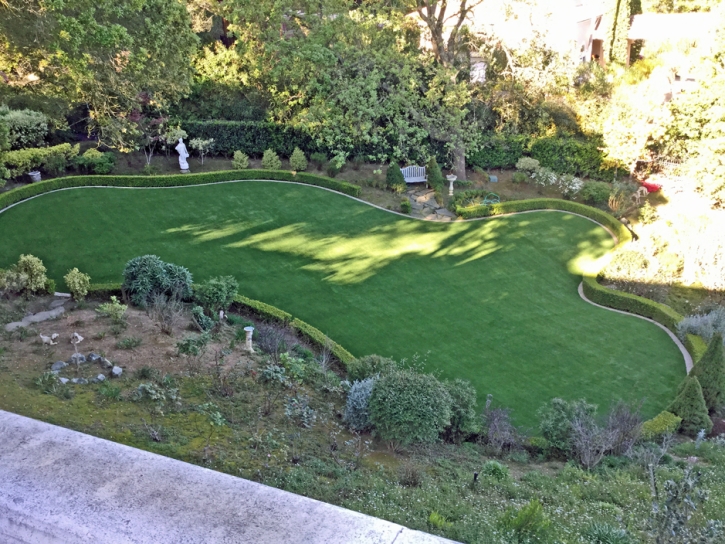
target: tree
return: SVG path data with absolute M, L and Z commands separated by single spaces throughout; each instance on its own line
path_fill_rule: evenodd
M 10 0 L 0 19 L 0 69 L 7 85 L 19 93 L 41 93 L 47 96 L 62 97 L 70 102 L 87 105 L 90 119 L 90 129 L 99 131 L 102 140 L 108 131 L 118 133 L 133 122 L 128 119 L 131 112 L 140 110 L 144 99 L 160 108 L 188 93 L 192 71 L 191 59 L 199 41 L 192 31 L 189 16 L 183 3 L 177 0 L 136 0 L 132 2 L 119 2 L 112 0 L 67 0 L 63 2 L 48 2 L 44 0 Z
M 701 385 L 705 404 L 710 411 L 715 411 L 725 403 L 725 358 L 723 352 L 723 339 L 721 334 L 714 334 L 709 342 L 707 350 L 700 360 L 696 363 L 690 373 L 690 375 L 697 378 Z
M 709 417 L 702 390 L 700 383 L 696 377 L 688 375 L 680 386 L 677 397 L 665 410 L 682 418 L 681 429 L 683 433 L 694 437 L 701 429 L 705 430 L 706 434 L 710 432 L 713 424 Z

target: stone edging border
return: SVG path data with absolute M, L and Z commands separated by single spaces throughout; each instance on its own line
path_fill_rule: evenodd
M 692 357 L 684 345 L 675 334 L 666 327 L 660 323 L 644 316 L 604 306 L 596 303 L 587 298 L 583 290 L 583 282 L 580 282 L 577 289 L 580 297 L 589 304 L 607 310 L 645 320 L 656 325 L 667 333 L 682 353 L 685 362 L 686 372 L 689 374 L 694 364 Z

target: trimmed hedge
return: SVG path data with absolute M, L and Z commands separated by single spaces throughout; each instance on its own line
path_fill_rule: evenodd
M 6 169 L 5 178 L 16 178 L 26 174 L 31 171 L 45 166 L 48 161 L 56 157 L 61 157 L 68 162 L 78 155 L 79 151 L 79 145 L 72 146 L 68 143 L 64 143 L 59 145 L 51 147 L 21 149 L 7 152 L 2 155 L 1 159 Z
M 688 351 L 692 356 L 695 363 L 699 361 L 705 353 L 707 351 L 708 345 L 703 338 L 697 335 L 693 334 L 687 334 L 685 338 L 683 343 Z
M 558 199 L 541 198 L 503 202 L 498 204 L 463 207 L 456 207 L 455 212 L 458 216 L 467 219 L 486 217 L 525 211 L 550 209 L 576 213 L 592 219 L 603 225 L 613 232 L 620 244 L 631 240 L 631 235 L 628 229 L 614 217 L 603 211 L 580 203 Z
M 513 168 L 518 160 L 525 154 L 528 148 L 530 139 L 528 136 L 520 135 L 512 135 L 508 136 L 500 135 L 494 135 L 492 136 L 482 137 L 475 151 L 469 151 L 466 155 L 468 166 L 475 167 L 475 166 L 486 169 L 493 168 Z
M 328 188 L 357 198 L 361 192 L 360 186 L 314 174 L 300 173 L 295 174 L 290 171 L 258 170 L 230 170 L 206 173 L 151 176 L 137 176 L 91 175 L 73 176 L 51 179 L 23 186 L 4 193 L 0 194 L 0 210 L 25 199 L 55 190 L 74 187 L 100 186 L 119 187 L 174 187 L 209 184 L 226 181 L 245 180 L 266 180 L 289 181 Z
M 235 295 L 233 306 L 235 305 L 244 308 L 248 311 L 257 316 L 264 319 L 271 319 L 288 325 L 293 319 L 292 315 L 275 307 L 259 301 L 257 301 L 241 295 Z
M 101 284 L 91 284 L 86 297 L 87 299 L 104 300 L 108 300 L 111 296 L 122 297 L 122 283 L 103 283 Z
M 606 165 L 604 154 L 600 149 L 602 142 L 595 139 L 586 140 L 573 138 L 553 137 L 545 137 L 534 140 L 530 146 L 530 156 L 538 160 L 541 166 L 550 168 L 558 173 L 567 174 L 599 180 L 611 181 L 616 177 L 621 177 L 628 172 Z

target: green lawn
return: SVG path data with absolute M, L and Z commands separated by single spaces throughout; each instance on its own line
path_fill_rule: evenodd
M 666 406 L 685 370 L 681 353 L 664 332 L 648 322 L 591 306 L 577 296 L 578 274 L 613 247 L 606 231 L 584 218 L 556 212 L 538 212 L 474 222 L 443 224 L 409 220 L 317 188 L 279 183 L 249 182 L 196 187 L 136 190 L 96 188 L 68 190 L 42 196 L 0 214 L 0 268 L 16 261 L 21 252 L 40 256 L 61 289 L 64 272 L 75 266 L 91 275 L 94 282 L 119 281 L 126 260 L 149 252 L 189 268 L 197 280 L 230 273 L 239 279 L 241 293 L 279 307 L 317 327 L 357 355 L 376 353 L 411 360 L 417 353 L 427 368 L 446 378 L 466 378 L 478 389 L 480 404 L 489 392 L 501 403 L 512 408 L 518 423 L 534 424 L 536 408 L 551 397 L 586 398 L 603 406 L 618 398 L 629 400 L 647 398 L 643 409 L 650 416 Z

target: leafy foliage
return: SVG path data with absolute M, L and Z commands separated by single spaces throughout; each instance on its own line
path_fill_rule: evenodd
M 117 323 L 125 321 L 125 315 L 127 310 L 127 306 L 120 303 L 116 296 L 111 296 L 110 302 L 100 304 L 96 309 L 96 311 L 99 315 L 110 318 Z
M 572 421 L 578 416 L 594 416 L 596 406 L 587 403 L 583 399 L 571 402 L 558 398 L 554 398 L 547 404 L 542 406 L 537 413 L 540 422 L 539 429 L 543 436 L 551 446 L 560 452 L 567 453 L 571 451 L 572 445 Z
M 6 107 L 0 107 L 0 117 L 8 129 L 8 136 L 11 149 L 19 149 L 43 146 L 48 132 L 48 118 L 42 113 L 26 109 L 24 110 L 11 110 Z
M 479 420 L 476 410 L 477 399 L 476 391 L 470 383 L 461 379 L 457 379 L 450 382 L 443 382 L 452 400 L 450 425 L 446 429 L 446 434 L 449 439 L 458 444 L 479 430 Z
M 378 377 L 372 376 L 359 381 L 355 381 L 348 392 L 344 417 L 345 423 L 353 430 L 361 432 L 369 430 L 372 426 L 370 422 L 369 405 L 369 400 Z
M 17 178 L 33 170 L 40 168 L 46 169 L 48 164 L 59 158 L 63 160 L 63 165 L 71 161 L 78 155 L 79 149 L 78 145 L 72 146 L 67 143 L 49 147 L 23 149 L 4 153 L 0 158 L 4 164 L 6 178 Z
M 398 369 L 398 365 L 393 359 L 384 357 L 377 355 L 367 355 L 349 362 L 347 365 L 348 379 L 352 382 L 362 381 L 368 378 L 378 375 L 385 375 Z
M 591 181 L 585 183 L 579 194 L 580 198 L 585 202 L 594 205 L 607 203 L 611 190 L 611 186 L 604 182 Z
M 428 161 L 426 173 L 428 178 L 428 183 L 431 187 L 437 191 L 442 191 L 445 185 L 445 179 L 434 155 Z
M 643 423 L 642 428 L 642 439 L 650 441 L 652 440 L 656 440 L 665 435 L 676 433 L 683 419 L 669 412 L 663 411 L 653 418 Z
M 74 300 L 79 301 L 83 300 L 87 294 L 90 286 L 90 282 L 91 278 L 90 275 L 80 272 L 77 268 L 73 268 L 64 276 L 64 280 L 73 297 Z
M 115 155 L 110 152 L 102 152 L 95 148 L 90 148 L 81 155 L 74 158 L 74 163 L 78 168 L 87 173 L 98 174 L 107 174 L 111 172 L 115 164 Z
M 129 295 L 133 303 L 144 308 L 150 303 L 155 295 L 160 294 L 186 299 L 191 298 L 192 276 L 186 268 L 169 263 L 165 263 L 158 257 L 154 255 L 146 255 L 132 259 L 126 263 L 123 274 L 124 278 L 123 288 Z
M 18 294 L 25 293 L 35 293 L 42 292 L 45 288 L 47 280 L 46 272 L 47 270 L 40 259 L 30 254 L 22 254 L 19 259 L 18 262 L 6 270 L 0 270 L 0 290 L 4 290 L 9 292 Z
M 232 276 L 220 276 L 211 278 L 203 282 L 194 285 L 194 299 L 205 310 L 217 315 L 220 310 L 227 310 L 233 301 L 238 289 L 238 281 Z
M 540 543 L 547 542 L 550 537 L 551 523 L 547 515 L 544 513 L 542 504 L 537 500 L 533 500 L 524 506 L 518 509 L 510 507 L 502 517 L 502 526 L 510 535 L 512 539 L 511 542 L 523 544 L 532 543 Z

